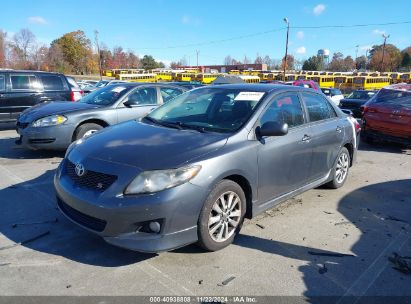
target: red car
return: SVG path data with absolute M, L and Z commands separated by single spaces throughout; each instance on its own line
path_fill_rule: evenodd
M 318 84 L 318 83 L 315 82 L 311 80 L 297 80 L 293 82 L 294 87 L 295 86 L 298 86 L 308 88 L 314 89 L 314 90 L 322 92 L 321 91 L 321 90 Z
M 382 139 L 388 141 L 402 143 L 407 145 L 411 145 L 411 84 L 395 84 L 382 89 L 364 105 L 362 109 L 363 113 L 362 122 L 362 139 L 371 143 L 374 139 Z

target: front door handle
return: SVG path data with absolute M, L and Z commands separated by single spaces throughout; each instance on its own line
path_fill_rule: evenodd
M 311 137 L 307 135 L 304 135 L 302 139 L 303 142 L 309 142 L 311 139 Z
M 339 126 L 337 126 L 336 131 L 336 132 L 341 133 L 342 132 L 342 128 Z

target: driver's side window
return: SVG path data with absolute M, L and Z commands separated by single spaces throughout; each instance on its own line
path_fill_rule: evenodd
M 157 104 L 157 89 L 155 88 L 141 88 L 134 91 L 129 95 L 127 99 L 127 103 L 130 105 L 153 105 Z
M 304 117 L 300 101 L 297 93 L 286 93 L 274 98 L 272 102 L 260 119 L 260 126 L 267 122 L 274 121 L 280 123 L 287 123 L 290 128 L 298 126 L 304 124 Z

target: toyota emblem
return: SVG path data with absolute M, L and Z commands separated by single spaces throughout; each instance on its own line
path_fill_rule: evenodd
M 77 175 L 78 176 L 80 177 L 84 175 L 86 171 L 84 167 L 81 163 L 77 163 L 75 167 L 75 171 Z

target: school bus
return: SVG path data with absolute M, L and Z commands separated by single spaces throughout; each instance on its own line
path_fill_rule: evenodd
M 227 73 L 229 74 L 234 75 L 240 75 L 240 71 L 238 70 L 231 70 Z
M 244 82 L 249 83 L 258 83 L 260 82 L 260 78 L 258 76 L 248 75 L 238 75 L 238 77 L 242 79 Z
M 389 73 L 390 83 L 393 84 L 400 83 L 401 81 L 401 77 L 402 73 L 398 73 L 394 72 L 393 73 Z
M 355 76 L 353 80 L 353 88 L 356 89 L 373 90 L 377 90 L 382 88 L 390 84 L 390 79 L 387 77 L 380 77 L 360 76 Z
M 322 88 L 332 88 L 335 86 L 334 77 L 328 76 L 311 76 L 307 78 L 314 81 L 318 83 L 321 89 Z
M 111 70 L 103 70 L 102 74 L 103 76 L 112 77 L 113 75 L 113 71 Z
M 209 84 L 213 82 L 219 75 L 218 74 L 206 73 L 201 73 L 193 75 L 196 77 L 192 77 L 191 80 L 194 81 L 200 82 L 204 84 Z
M 176 78 L 175 80 L 180 82 L 184 81 L 182 82 L 188 82 L 192 81 L 192 75 L 196 75 L 195 74 L 194 72 L 183 72 L 181 73 L 176 73 Z
M 335 82 L 334 88 L 340 89 L 343 93 L 349 92 L 352 91 L 353 87 L 353 78 L 355 77 L 351 76 L 342 75 L 340 76 L 335 76 L 334 79 L 334 84 Z
M 120 74 L 116 75 L 116 79 L 119 80 L 127 81 L 132 82 L 157 82 L 157 78 L 156 74 L 152 73 L 151 74 L 145 73 L 147 74 Z
M 261 72 L 263 73 L 260 73 L 257 75 L 260 79 L 262 81 L 267 81 L 273 79 L 274 77 L 273 73 L 269 73 L 265 72 L 267 73 Z
M 411 72 L 406 72 L 408 73 L 402 73 L 400 76 L 400 82 L 411 83 Z
M 157 81 L 171 81 L 173 80 L 172 75 L 172 73 L 170 72 L 162 72 L 160 71 L 155 73 L 156 75 Z

